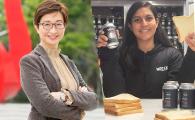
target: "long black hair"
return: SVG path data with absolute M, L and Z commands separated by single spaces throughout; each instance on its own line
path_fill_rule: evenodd
M 132 48 L 137 46 L 137 42 L 136 37 L 133 32 L 132 32 L 128 26 L 129 24 L 133 24 L 131 22 L 134 15 L 139 9 L 145 7 L 149 8 L 152 12 L 156 20 L 158 20 L 158 17 L 157 12 L 153 5 L 151 3 L 142 1 L 137 1 L 139 2 L 135 2 L 129 9 L 127 14 L 125 23 L 124 34 L 123 38 L 122 43 L 119 49 L 119 54 L 120 56 L 119 61 L 122 66 L 123 70 L 124 70 L 127 72 L 126 70 L 134 71 L 135 73 L 139 73 L 139 70 L 137 66 L 139 66 L 139 64 L 135 58 L 131 49 Z M 156 31 L 154 35 L 154 41 L 155 45 L 157 43 L 163 45 L 161 46 L 165 46 L 170 47 L 171 46 L 166 34 L 165 31 L 161 29 L 160 22 L 157 27 Z

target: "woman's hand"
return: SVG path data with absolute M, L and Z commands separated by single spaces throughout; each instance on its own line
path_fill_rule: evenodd
M 60 91 L 61 92 L 51 92 L 50 94 L 56 99 L 61 101 L 61 99 L 62 101 L 65 96 L 64 93 Z
M 79 91 L 82 92 L 88 92 L 88 91 L 87 87 L 83 86 L 84 87 L 79 86 Z
M 104 34 L 100 34 L 97 41 L 96 46 L 97 48 L 106 47 L 107 46 L 108 36 L 107 38 Z
M 191 49 L 191 50 L 195 52 L 195 32 L 188 34 L 188 36 L 186 36 L 186 40 L 185 40 L 187 44 Z
M 102 30 L 99 34 L 98 39 L 96 45 L 97 48 L 106 47 L 107 47 L 108 42 L 108 38 L 105 34 L 104 36 L 104 32 Z M 118 38 L 120 37 L 119 30 L 116 30 L 117 39 Z

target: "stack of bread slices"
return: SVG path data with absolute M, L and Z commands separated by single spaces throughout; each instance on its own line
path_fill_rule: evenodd
M 106 113 L 118 116 L 123 115 L 137 113 L 143 112 L 143 110 L 141 104 L 141 100 L 139 98 L 132 95 L 131 94 L 123 93 L 124 94 L 120 94 L 109 98 L 104 98 L 103 103 L 104 101 L 104 107 L 105 113 Z
M 155 116 L 154 120 L 195 120 L 195 114 L 193 114 L 193 112 L 189 110 L 175 110 L 173 111 L 166 111 L 160 112 L 155 114 Z

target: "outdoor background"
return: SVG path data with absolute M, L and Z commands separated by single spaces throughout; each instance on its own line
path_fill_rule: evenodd
M 89 86 L 93 88 L 98 95 L 98 96 L 101 101 L 102 95 L 101 89 L 102 91 L 102 89 L 100 81 L 98 64 L 97 63 L 97 57 L 94 38 L 94 31 L 92 21 L 92 14 L 91 9 L 90 0 L 58 0 L 66 4 L 69 9 L 69 19 L 68 26 L 65 33 L 65 37 L 63 39 L 60 44 L 61 51 L 72 59 L 73 59 L 84 79 L 88 84 Z M 24 12 L 25 19 L 28 25 L 28 28 L 30 32 L 31 38 L 33 44 L 33 48 L 39 43 L 39 39 L 38 35 L 35 31 L 33 25 L 33 18 L 34 12 L 37 6 L 42 0 L 22 0 L 23 14 Z M 3 4 L 3 0 L 0 0 L 0 31 L 6 30 L 6 18 L 4 17 Z M 16 97 L 12 98 L 6 102 L 28 102 L 28 101 L 22 90 L 21 90 Z M 0 37 L 0 42 L 4 42 L 3 43 L 8 49 L 8 35 L 5 35 Z M 24 44 L 26 43 L 22 43 L 20 44 Z

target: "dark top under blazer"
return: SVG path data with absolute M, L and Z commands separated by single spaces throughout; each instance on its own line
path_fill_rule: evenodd
M 71 91 L 70 92 L 73 97 L 74 101 L 72 105 L 71 106 L 67 106 L 66 104 L 61 101 L 56 100 L 53 96 L 50 95 L 50 92 L 56 92 L 61 91 L 61 87 L 60 80 L 46 52 L 43 48 L 42 46 L 38 45 L 32 52 L 26 55 L 21 59 L 20 64 L 21 83 L 22 87 L 30 102 L 32 106 L 30 114 L 28 120 L 79 120 L 81 116 L 80 117 L 81 110 L 88 110 L 96 108 L 97 104 L 97 98 L 96 94 L 92 91 L 87 92 Z M 79 72 L 72 60 L 69 59 L 66 55 L 60 54 L 60 56 L 66 64 L 69 69 L 73 75 L 78 85 L 82 86 L 86 86 L 86 85 Z

